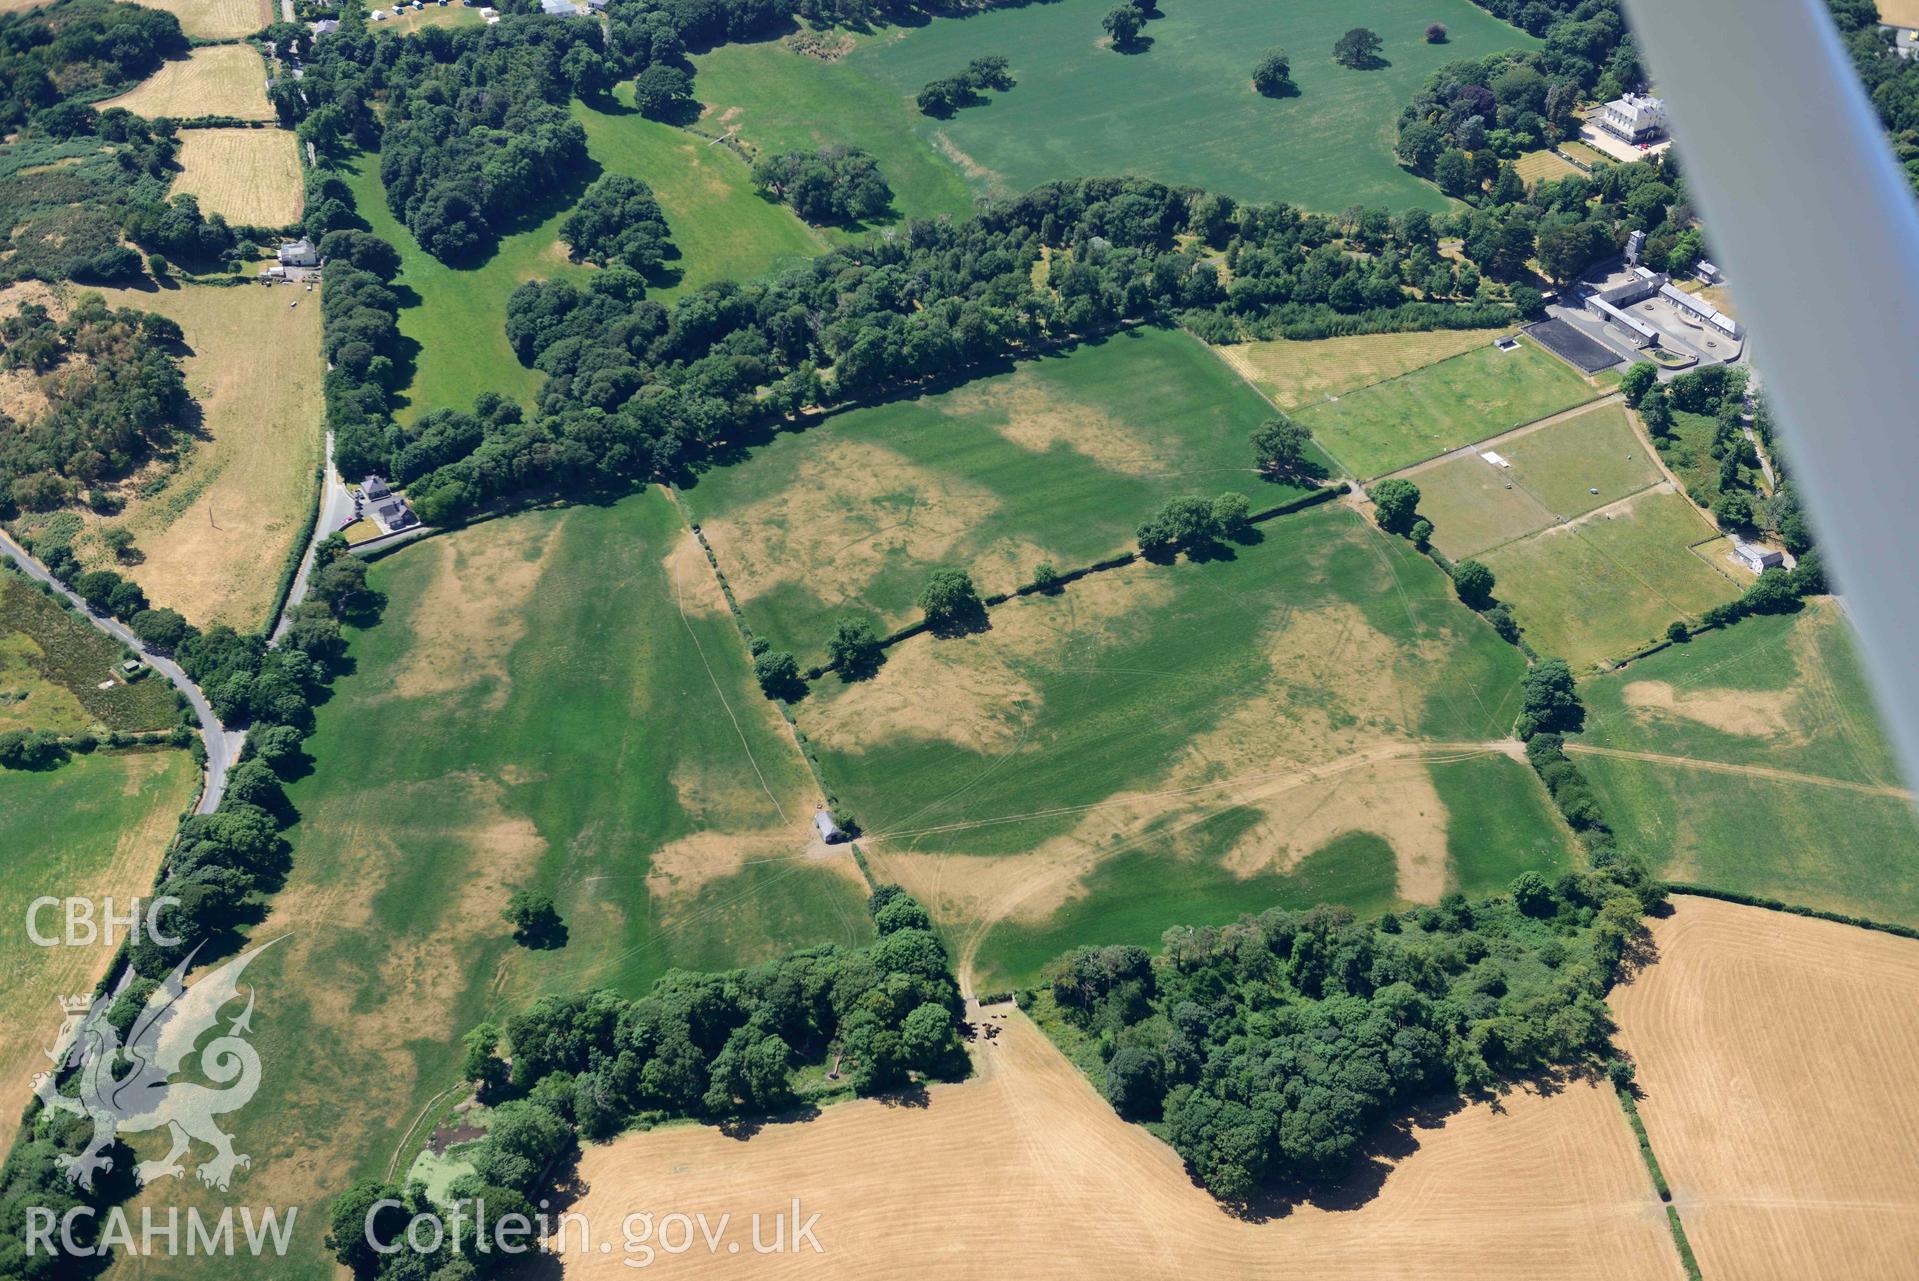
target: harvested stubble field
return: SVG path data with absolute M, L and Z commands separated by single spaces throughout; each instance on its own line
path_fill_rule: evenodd
M 1503 351 L 1489 345 L 1300 409 L 1296 415 L 1333 457 L 1362 479 L 1381 476 L 1597 398 L 1603 393 L 1565 364 L 1524 338 L 1515 350 Z
M 178 321 L 185 333 L 185 379 L 201 411 L 199 434 L 164 487 L 142 498 L 135 493 L 111 524 L 132 530 L 144 561 L 124 569 L 155 602 L 178 610 L 198 626 L 224 622 L 246 632 L 265 624 L 281 572 L 311 507 L 324 447 L 319 292 L 295 287 L 185 285 L 162 289 L 102 290 L 112 305 L 158 312 Z M 87 549 L 89 563 L 108 564 L 110 554 L 92 538 Z
M 948 564 L 970 570 L 983 596 L 1027 584 L 1042 561 L 1069 570 L 1132 549 L 1137 525 L 1171 495 L 1243 491 L 1259 509 L 1302 496 L 1303 488 L 1263 481 L 1254 470 L 1248 436 L 1271 410 L 1194 338 L 1175 330 L 1139 329 L 1019 364 L 954 390 L 852 410 L 752 447 L 750 456 L 707 474 L 685 492 L 685 502 L 712 544 L 750 623 L 779 646 L 814 662 L 841 612 L 868 612 L 887 630 L 918 620 L 917 597 L 931 569 Z
M 1393 124 L 1402 106 L 1433 71 L 1449 62 L 1538 45 L 1531 37 L 1461 0 L 1369 0 L 1362 18 L 1385 39 L 1381 66 L 1355 71 L 1334 64 L 1329 50 L 1361 15 L 1337 0 L 1306 0 L 1278 9 L 1262 0 L 1213 0 L 1202 8 L 1163 7 L 1145 26 L 1146 49 L 1128 54 L 1114 51 L 1100 29 L 1106 0 L 1062 0 L 1058 3 L 997 7 L 884 32 L 835 63 L 879 82 L 908 110 L 923 84 L 956 74 L 981 55 L 1006 55 L 1017 86 L 944 121 L 916 115 L 916 128 L 964 169 L 975 191 L 1024 191 L 1059 178 L 1129 173 L 1176 185 L 1195 185 L 1251 201 L 1282 201 L 1330 212 L 1355 203 L 1443 211 L 1451 202 L 1435 188 L 1400 167 L 1392 154 Z M 1296 96 L 1269 99 L 1255 92 L 1249 79 L 1260 50 L 1278 44 L 1291 50 Z M 1447 44 L 1426 44 L 1422 31 L 1436 19 L 1449 27 Z
M 927 903 L 986 986 L 1031 979 L 1043 961 L 1079 943 L 1153 942 L 1173 923 L 1228 920 L 1257 904 L 1330 898 L 1369 908 L 1500 887 L 1524 867 L 1563 868 L 1570 848 L 1533 777 L 1503 761 L 1524 661 L 1454 599 L 1442 574 L 1400 540 L 1383 538 L 1344 506 L 1326 506 L 1265 524 L 1262 542 L 1210 563 L 1136 564 L 995 609 L 989 631 L 954 640 L 920 636 L 894 647 L 873 679 L 847 685 L 829 676 L 797 710 L 830 784 L 867 831 L 862 843 L 881 880 L 898 880 Z M 1462 793 L 1502 796 L 1514 829 L 1496 837 L 1457 830 L 1450 819 Z
M 303 207 L 303 180 L 296 136 L 288 130 L 229 128 L 190 130 L 182 133 L 179 160 L 182 170 L 172 191 L 195 195 L 204 214 L 220 214 L 234 224 L 272 228 L 284 228 L 300 220 Z
M 1842 613 L 1830 602 L 1816 602 L 1795 615 L 1756 617 L 1675 646 L 1581 686 L 1588 707 L 1586 732 L 1571 742 L 1625 846 L 1661 874 L 1830 910 L 1919 925 L 1919 833 Z
M 1024 1278 L 1301 1276 L 1322 1279 L 1551 1277 L 1678 1280 L 1682 1273 L 1637 1149 L 1610 1090 L 1579 1081 L 1546 1095 L 1522 1091 L 1412 1124 L 1342 1190 L 1254 1221 L 1229 1215 L 1192 1181 L 1174 1152 L 1142 1128 L 1124 1123 L 1023 1013 L 999 1005 L 969 1016 L 1000 1031 L 972 1043 L 977 1076 L 961 1085 L 935 1085 L 916 1101 L 867 1100 L 830 1106 L 810 1122 L 767 1125 L 742 1142 L 708 1126 L 675 1126 L 589 1148 L 579 1168 L 586 1193 L 574 1206 L 612 1253 L 580 1253 L 576 1229 L 562 1263 L 568 1281 L 632 1275 L 617 1233 L 621 1219 L 638 1206 L 733 1214 L 733 1230 L 747 1240 L 747 1220 L 758 1210 L 770 1238 L 772 1216 L 798 1197 L 802 1219 L 817 1211 L 820 1247 L 764 1256 L 749 1249 L 654 1254 L 650 1268 L 671 1276 L 970 1279 L 1014 1275 Z
M 666 497 L 651 491 L 611 505 L 530 512 L 421 541 L 373 564 L 370 582 L 390 601 L 381 624 L 349 635 L 354 673 L 339 680 L 307 746 L 316 770 L 288 790 L 303 819 L 292 831 L 293 869 L 254 938 L 292 934 L 248 971 L 260 994 L 254 1041 L 265 1065 L 261 1094 L 232 1125 L 238 1147 L 255 1158 L 241 1193 L 259 1204 L 300 1205 L 298 1231 L 279 1281 L 331 1281 L 335 1266 L 320 1244 L 328 1201 L 356 1177 L 386 1175 L 410 1123 L 459 1080 L 460 1036 L 483 1019 L 503 1017 L 541 995 L 605 985 L 635 996 L 668 968 L 727 969 L 815 943 L 868 941 L 863 884 L 845 846 L 820 846 L 810 825 L 817 792 L 787 726 L 752 684 L 745 651 L 704 558 Z M 530 884 L 553 894 L 570 933 L 565 947 L 535 952 L 515 945 L 500 914 L 511 889 Z M 246 1261 L 182 1261 L 141 1275 L 253 1278 Z M 172 1201 L 201 1194 L 171 1182 L 147 1195 Z
M 72 611 L 65 610 L 22 575 L 0 571 L 0 732 L 22 729 L 45 730 L 66 734 L 87 730 L 145 731 L 167 728 L 176 721 L 176 703 L 172 686 L 156 676 L 124 684 L 112 678 L 113 668 L 130 655 L 122 646 L 106 637 Z
M 181 120 L 207 116 L 224 116 L 247 120 L 271 120 L 274 114 L 265 93 L 266 67 L 259 53 L 248 45 L 219 45 L 194 48 L 186 58 L 167 62 L 152 76 L 128 92 L 96 106 L 122 108 L 149 119 L 165 116 Z
M 1919 1254 L 1919 1094 L 1911 1086 L 1912 1063 L 1919 1052 L 1919 942 L 1833 923 L 1683 895 L 1652 929 L 1659 959 L 1611 995 L 1623 1045 L 1637 1062 L 1641 1113 L 1704 1275 L 1778 1281 L 1907 1276 Z
M 115 909 L 124 914 L 129 898 L 148 896 L 175 824 L 198 790 L 199 771 L 186 751 L 169 750 L 79 755 L 57 769 L 41 772 L 0 770 L 0 849 L 7 857 L 7 875 L 0 879 L 0 913 L 9 925 L 0 939 L 0 1143 L 10 1144 L 30 1095 L 29 1078 L 49 1065 L 42 1055 L 52 1049 L 62 1020 L 58 998 L 89 993 L 111 960 L 118 945 L 40 947 L 26 933 L 29 905 L 38 897 L 113 898 Z M 37 926 L 43 934 L 62 934 L 60 909 L 41 912 Z
M 275 20 L 277 13 L 271 0 L 152 0 L 148 6 L 176 14 L 185 35 L 195 39 L 222 40 L 250 35 L 261 30 Z
M 1477 555 L 1497 576 L 1496 596 L 1510 602 L 1531 643 L 1540 653 L 1563 657 L 1577 669 L 1620 658 L 1661 638 L 1671 621 L 1696 619 L 1714 605 L 1736 598 L 1744 588 L 1732 578 L 1732 565 L 1721 569 L 1689 550 L 1692 544 L 1717 537 L 1717 532 L 1691 502 L 1662 482 L 1628 499 Z
M 1662 475 L 1619 404 L 1609 402 L 1553 419 L 1542 426 L 1481 443 L 1468 451 L 1404 471 L 1420 490 L 1420 513 L 1434 524 L 1433 543 L 1453 559 L 1476 556 L 1489 549 L 1626 498 L 1657 483 Z M 1500 467 L 1482 457 L 1488 451 L 1497 453 L 1510 466 Z
M 1225 345 L 1215 349 L 1233 368 L 1277 404 L 1290 410 L 1378 382 L 1386 381 L 1492 343 L 1511 330 L 1479 329 L 1348 336 L 1307 341 L 1277 340 Z

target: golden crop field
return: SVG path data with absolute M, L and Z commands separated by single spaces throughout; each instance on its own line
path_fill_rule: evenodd
M 222 45 L 197 48 L 185 59 L 167 62 L 152 76 L 125 94 L 95 105 L 103 108 L 117 106 L 146 118 L 168 117 L 188 119 L 204 116 L 228 116 L 241 119 L 268 120 L 274 117 L 265 93 L 266 67 L 258 51 L 246 45 Z
M 303 212 L 303 183 L 298 140 L 292 132 L 275 129 L 226 128 L 184 131 L 178 161 L 183 170 L 172 191 L 196 195 L 203 213 L 222 215 L 235 224 L 279 228 L 296 222 Z
M 593 1253 L 580 1254 L 577 1228 L 561 1260 L 567 1281 L 631 1276 L 646 1255 L 627 1251 L 620 1223 L 632 1211 L 730 1213 L 740 1238 L 757 1211 L 770 1241 L 772 1216 L 798 1197 L 801 1220 L 816 1212 L 821 1254 L 794 1243 L 780 1255 L 697 1247 L 676 1255 L 654 1249 L 648 1268 L 668 1276 L 874 1278 L 1220 1278 L 1254 1276 L 1337 1278 L 1680 1278 L 1683 1274 L 1656 1197 L 1611 1089 L 1577 1081 L 1546 1095 L 1521 1091 L 1408 1129 L 1403 1157 L 1362 1170 L 1352 1187 L 1256 1221 L 1232 1216 L 1195 1185 L 1170 1147 L 1118 1116 L 1024 1014 L 1002 1005 L 968 1013 L 999 1031 L 972 1044 L 976 1075 L 963 1084 L 930 1086 L 921 1105 L 873 1099 L 831 1105 L 809 1121 L 768 1124 L 743 1140 L 712 1126 L 675 1126 L 588 1147 L 578 1169 L 586 1194 L 567 1208 L 593 1227 Z
M 1612 996 L 1624 1046 L 1637 1061 L 1641 1113 L 1705 1276 L 1788 1280 L 1908 1276 L 1919 1253 L 1919 1095 L 1911 1088 L 1911 1066 L 1919 1047 L 1919 942 L 1825 921 L 1680 895 L 1670 916 L 1651 924 L 1659 959 Z

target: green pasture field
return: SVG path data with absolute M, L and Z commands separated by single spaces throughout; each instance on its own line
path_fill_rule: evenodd
M 0 570 L 0 730 L 43 729 L 63 733 L 112 730 L 133 732 L 168 728 L 178 721 L 174 688 L 154 673 L 130 684 L 114 683 L 110 689 L 99 689 L 100 684 L 113 679 L 113 669 L 130 655 L 124 647 L 106 637 L 73 612 L 66 611 L 21 574 Z
M 1856 915 L 1919 925 L 1919 829 L 1906 798 L 1873 792 L 1902 783 L 1845 618 L 1833 602 L 1815 599 L 1795 614 L 1753 617 L 1661 651 L 1619 671 L 1581 683 L 1587 727 L 1571 744 L 1658 756 L 1650 761 L 1577 753 L 1623 845 L 1640 853 L 1663 875 Z
M 1056 3 L 999 8 L 959 19 L 940 18 L 865 41 L 842 61 L 849 70 L 883 83 L 908 110 L 923 84 L 959 73 L 976 56 L 1008 56 L 1017 87 L 943 121 L 917 115 L 917 129 L 966 170 L 976 190 L 1022 192 L 1051 179 L 1129 173 L 1263 202 L 1280 201 L 1331 213 L 1355 204 L 1442 210 L 1450 203 L 1436 188 L 1400 168 L 1392 153 L 1396 117 L 1413 92 L 1442 64 L 1506 49 L 1536 47 L 1536 41 L 1462 0 L 1372 0 L 1362 11 L 1328 0 L 1276 6 L 1256 0 L 1214 0 L 1203 6 L 1166 5 L 1145 29 L 1151 47 L 1135 54 L 1113 51 L 1100 28 L 1107 0 L 1060 0 Z M 1384 38 L 1384 67 L 1348 71 L 1330 58 L 1335 39 L 1357 23 L 1373 28 Z M 1253 91 L 1252 64 L 1273 45 L 1289 50 L 1298 96 L 1271 100 Z M 1435 20 L 1449 27 L 1449 43 L 1429 46 L 1422 33 Z
M 1341 903 L 1368 917 L 1402 906 L 1396 883 L 1394 850 L 1385 840 L 1368 832 L 1351 832 L 1310 854 L 1289 872 L 1238 877 L 1215 861 L 1167 857 L 1156 851 L 1130 850 L 1099 866 L 1084 883 L 1085 895 L 1039 926 L 1005 921 L 990 928 L 980 952 L 984 963 L 974 982 L 980 991 L 1036 986 L 1047 964 L 1076 947 L 1130 944 L 1157 950 L 1164 932 L 1178 925 L 1218 925 L 1275 907 L 1303 910 L 1323 902 Z M 1247 816 L 1228 813 L 1219 820 L 1223 825 Z
M 1707 773 L 1668 763 L 1579 755 L 1576 762 L 1590 780 L 1622 850 L 1640 856 L 1657 875 L 1873 919 L 1919 926 L 1919 832 L 1910 801 L 1902 797 L 1870 795 L 1797 782 Z
M 1451 886 L 1471 894 L 1498 892 L 1522 871 L 1535 870 L 1549 878 L 1574 866 L 1575 840 L 1528 764 L 1505 755 L 1477 755 L 1429 762 L 1427 767 L 1448 815 L 1448 850 L 1452 864 Z
M 1828 599 L 1816 599 L 1794 614 L 1749 617 L 1732 627 L 1710 631 L 1581 685 L 1588 720 L 1580 741 L 1599 746 L 1787 770 L 1867 785 L 1898 786 L 1901 779 L 1844 614 Z
M 1504 544 L 1478 556 L 1496 575 L 1495 596 L 1510 603 L 1529 640 L 1540 653 L 1564 658 L 1577 669 L 1625 655 L 1660 638 L 1672 620 L 1695 620 L 1713 605 L 1736 598 L 1743 586 L 1692 552 L 1689 546 L 1716 534 L 1687 499 L 1666 489 L 1644 492 L 1625 505 L 1569 526 L 1548 528 L 1535 536 Z
M 1419 510 L 1435 527 L 1433 542 L 1451 558 L 1466 558 L 1631 495 L 1659 482 L 1661 475 L 1618 404 L 1602 404 L 1537 430 L 1491 445 L 1511 466 L 1500 469 L 1475 452 L 1450 458 L 1408 474 L 1421 491 Z
M 328 1201 L 359 1176 L 383 1176 L 424 1137 L 404 1133 L 425 1110 L 457 1099 L 462 1034 L 482 1020 L 502 1018 L 542 995 L 605 986 L 636 996 L 669 968 L 717 969 L 752 963 L 803 945 L 869 941 L 862 882 L 845 846 L 820 847 L 810 825 L 818 791 L 786 725 L 752 684 L 745 651 L 706 563 L 668 498 L 652 490 L 612 504 L 526 513 L 416 543 L 372 565 L 371 584 L 388 599 L 384 621 L 349 637 L 354 673 L 339 680 L 307 745 L 315 770 L 288 789 L 302 819 L 292 830 L 292 871 L 255 938 L 288 935 L 247 972 L 260 995 L 253 1039 L 266 1066 L 260 1096 L 233 1124 L 239 1149 L 253 1154 L 244 1196 L 301 1208 L 293 1250 L 274 1274 L 288 1281 L 331 1278 L 335 1267 L 320 1244 Z M 513 887 L 550 891 L 570 932 L 563 948 L 534 951 L 515 945 L 500 914 Z M 195 1261 L 194 1277 L 257 1276 L 254 1264 Z M 200 1194 L 172 1183 L 151 1194 L 171 1199 Z
M 1525 339 L 1510 353 L 1486 345 L 1396 378 L 1300 409 L 1295 415 L 1334 457 L 1362 479 L 1380 476 L 1597 398 L 1601 394 L 1568 366 Z
M 1101 865 L 1085 880 L 1085 894 L 1041 925 L 1003 922 L 990 928 L 980 951 L 985 965 L 978 980 L 986 989 L 1034 985 L 1047 963 L 1078 945 L 1133 944 L 1156 950 L 1162 934 L 1173 925 L 1218 925 L 1274 907 L 1302 910 L 1323 902 L 1342 903 L 1364 917 L 1406 906 L 1397 883 L 1395 850 L 1386 840 L 1366 831 L 1344 834 L 1304 858 L 1290 872 L 1237 876 L 1214 860 L 1168 856 L 1134 848 Z M 1549 878 L 1572 867 L 1572 840 L 1529 767 L 1507 756 L 1482 755 L 1428 763 L 1426 768 L 1448 811 L 1447 845 L 1452 861 L 1452 886 L 1474 893 L 1497 892 L 1522 870 L 1535 870 Z M 1213 820 L 1224 834 L 1255 820 L 1255 814 L 1228 810 Z
M 889 630 L 918 619 L 916 600 L 930 570 L 944 564 L 968 568 L 983 595 L 1029 583 L 1041 560 L 1065 571 L 1132 548 L 1137 525 L 1170 495 L 1241 490 L 1261 509 L 1298 497 L 1304 490 L 1259 479 L 1247 437 L 1272 411 L 1201 343 L 1178 330 L 1138 329 L 1026 362 L 952 390 L 840 413 L 800 432 L 783 433 L 751 449 L 750 455 L 704 475 L 684 493 L 755 630 L 815 662 L 838 613 L 863 610 Z
M 570 261 L 559 237 L 560 224 L 582 190 L 603 172 L 629 173 L 648 182 L 662 206 L 680 256 L 669 264 L 653 296 L 668 301 L 685 290 L 724 278 L 746 279 L 824 250 L 826 241 L 782 207 L 754 193 L 748 168 L 736 155 L 684 131 L 646 120 L 630 109 L 631 86 L 620 86 L 612 110 L 574 102 L 573 113 L 588 133 L 589 171 L 502 238 L 495 252 L 478 266 L 453 268 L 425 253 L 387 207 L 377 155 L 365 155 L 345 166 L 360 214 L 402 256 L 400 328 L 408 348 L 399 363 L 412 369 L 398 416 L 407 421 L 436 408 L 469 408 L 477 394 L 491 390 L 531 405 L 545 376 L 522 365 L 504 335 L 507 299 L 518 285 L 533 278 L 585 278 L 594 268 Z
M 993 610 L 990 631 L 960 639 L 915 638 L 894 647 L 877 676 L 851 685 L 828 677 L 797 710 L 828 783 L 868 834 L 863 845 L 879 876 L 919 889 L 955 938 L 993 927 L 980 958 L 984 972 L 1027 975 L 1040 960 L 1078 942 L 1152 939 L 1168 925 L 1330 895 L 1370 908 L 1398 897 L 1424 901 L 1457 884 L 1476 890 L 1502 885 L 1522 866 L 1562 866 L 1570 854 L 1540 795 L 1520 805 L 1485 800 L 1534 787 L 1530 774 L 1483 763 L 1512 725 L 1524 660 L 1453 599 L 1445 576 L 1401 540 L 1384 538 L 1344 506 L 1331 505 L 1276 519 L 1229 560 L 1126 567 Z M 993 910 L 994 885 L 1013 895 L 1064 878 L 1077 887 L 1050 919 Z M 1404 858 L 1432 856 L 1424 867 L 1377 870 L 1377 846 L 1347 844 L 1337 859 L 1315 853 L 1356 832 L 1369 833 Z M 1479 829 L 1488 803 L 1503 809 L 1511 825 L 1489 838 Z
M 58 997 L 89 992 L 112 960 L 114 946 L 39 947 L 26 932 L 29 904 L 38 897 L 114 898 L 116 911 L 124 915 L 129 898 L 148 896 L 177 819 L 194 798 L 200 774 L 188 752 L 167 750 L 78 755 L 51 771 L 0 770 L 0 849 L 7 853 L 7 876 L 0 880 L 0 909 L 10 926 L 0 944 L 0 1104 L 0 1142 L 11 1142 L 20 1113 L 30 1098 L 30 1074 L 47 1066 L 43 1052 L 51 1049 L 61 1021 Z M 42 933 L 61 933 L 59 912 L 49 911 L 36 920 Z
M 469 409 L 479 393 L 492 391 L 531 406 L 545 375 L 522 365 L 505 337 L 506 302 L 511 292 L 527 279 L 566 276 L 583 277 L 589 269 L 569 262 L 558 240 L 558 226 L 579 190 L 571 190 L 549 207 L 530 215 L 524 228 L 505 235 L 486 262 L 472 267 L 452 267 L 427 254 L 388 208 L 376 154 L 365 154 L 343 164 L 343 175 L 354 194 L 359 215 L 400 253 L 403 267 L 395 283 L 402 301 L 398 319 L 403 345 L 394 362 L 407 377 L 398 398 L 397 415 L 405 422 L 440 408 Z
M 699 128 L 715 134 L 731 131 L 759 155 L 797 150 L 811 151 L 825 145 L 856 147 L 872 155 L 894 193 L 894 208 L 901 217 L 967 216 L 973 211 L 974 195 L 956 162 L 943 155 L 916 127 L 921 118 L 913 104 L 849 59 L 829 62 L 801 54 L 776 41 L 726 45 L 693 58 L 697 72 L 693 91 L 705 108 Z

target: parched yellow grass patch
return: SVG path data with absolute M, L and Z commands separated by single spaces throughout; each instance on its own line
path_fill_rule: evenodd
M 320 294 L 295 286 L 186 286 L 168 290 L 104 290 L 111 304 L 163 313 L 181 324 L 190 353 L 184 360 L 185 379 L 203 414 L 204 439 L 194 441 L 176 475 L 156 495 L 132 498 L 112 523 L 131 529 L 145 562 L 122 570 L 138 581 L 150 598 L 179 610 L 198 626 L 224 622 L 244 631 L 263 625 L 288 554 L 300 534 L 311 504 L 324 444 L 320 340 Z M 99 565 L 111 559 L 95 537 L 83 547 Z
M 249 35 L 259 31 L 276 19 L 272 0 L 146 0 L 148 6 L 173 13 L 179 19 L 183 31 L 189 37 L 205 39 L 226 39 Z
M 275 129 L 228 128 L 184 131 L 178 160 L 183 170 L 172 190 L 195 195 L 204 214 L 223 214 L 232 223 L 271 228 L 285 227 L 297 221 L 303 213 L 303 186 L 297 139 L 292 132 Z
M 204 116 L 225 116 L 253 120 L 270 120 L 274 115 L 265 93 L 266 67 L 258 52 L 246 45 L 224 45 L 195 48 L 186 59 L 167 62 L 160 70 L 129 92 L 96 105 L 102 108 L 118 106 L 146 118 L 168 117 L 188 119 Z
M 1366 385 L 1390 379 L 1490 343 L 1510 330 L 1484 329 L 1353 336 L 1307 341 L 1277 340 L 1215 347 L 1228 364 L 1277 404 L 1291 408 L 1345 394 Z
M 1658 1203 L 1610 1089 L 1578 1081 L 1548 1095 L 1522 1090 L 1409 1128 L 1402 1154 L 1361 1176 L 1347 1198 L 1304 1204 L 1257 1222 L 1228 1214 L 1194 1183 L 1173 1151 L 1141 1127 L 1124 1123 L 1022 1012 L 1002 1006 L 967 1013 L 999 1034 L 973 1042 L 974 1079 L 929 1087 L 922 1106 L 867 1100 L 832 1105 L 807 1123 L 769 1124 L 743 1140 L 712 1126 L 672 1126 L 587 1148 L 578 1168 L 586 1194 L 568 1208 L 592 1226 L 592 1249 L 582 1251 L 577 1224 L 561 1256 L 565 1281 L 633 1276 L 642 1256 L 625 1254 L 618 1227 L 634 1209 L 731 1214 L 732 1232 L 749 1241 L 747 1223 L 757 1211 L 769 1242 L 775 1212 L 815 1215 L 819 1246 L 756 1254 L 749 1248 L 653 1253 L 648 1275 L 861 1281 L 867 1278 L 1154 1278 L 1218 1281 L 1225 1278 L 1593 1278 L 1676 1281 L 1683 1276 Z

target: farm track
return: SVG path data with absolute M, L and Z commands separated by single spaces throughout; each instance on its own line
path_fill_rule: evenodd
M 1568 741 L 1564 744 L 1566 752 L 1677 766 L 1724 774 L 1744 776 L 1770 781 L 1818 786 L 1848 791 L 1863 795 L 1886 797 L 1911 801 L 1914 794 L 1908 789 L 1891 785 L 1862 783 L 1767 766 L 1729 763 L 1693 757 L 1595 746 Z

